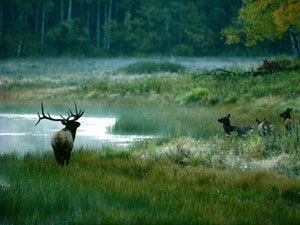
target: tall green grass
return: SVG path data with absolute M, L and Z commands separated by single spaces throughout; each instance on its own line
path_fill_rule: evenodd
M 289 72 L 278 72 L 257 77 L 249 76 L 244 76 L 241 72 L 235 75 L 221 74 L 200 77 L 193 79 L 199 73 L 182 73 L 177 75 L 166 75 L 162 77 L 155 76 L 111 82 L 98 82 L 82 86 L 81 92 L 82 96 L 87 94 L 90 98 L 100 98 L 106 96 L 116 96 L 117 98 L 136 99 L 143 99 L 145 102 L 151 100 L 157 103 L 191 104 L 202 105 L 229 104 L 244 104 L 253 103 L 263 98 L 278 98 L 277 102 L 284 101 L 288 101 L 292 99 L 298 99 L 300 92 L 297 84 L 300 82 L 299 72 L 295 71 Z
M 52 155 L 48 154 L 41 155 L 29 154 L 21 158 L 14 155 L 0 155 L 1 166 L 0 203 L 0 219 L 2 223 L 17 224 L 298 224 L 300 219 L 300 212 L 299 208 L 300 200 L 300 180 L 295 180 L 265 172 L 256 172 L 246 173 L 212 170 L 196 167 L 185 167 L 166 161 L 162 162 L 150 159 L 137 159 L 132 153 L 106 148 L 99 152 L 95 151 L 75 150 L 72 157 L 70 166 L 62 168 L 57 165 Z

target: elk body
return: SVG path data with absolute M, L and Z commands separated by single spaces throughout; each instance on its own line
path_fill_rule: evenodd
M 242 126 L 240 127 L 236 126 L 232 126 L 230 123 L 230 114 L 228 114 L 228 115 L 224 117 L 217 120 L 218 122 L 223 124 L 223 127 L 226 134 L 231 135 L 235 132 L 236 132 L 238 136 L 240 136 L 248 134 L 252 132 L 253 132 L 253 128 L 252 128 L 249 126 Z
M 256 120 L 257 124 L 258 122 L 258 135 L 261 136 L 265 136 L 270 134 L 272 130 L 272 126 L 269 120 L 265 120 L 267 119 L 265 118 L 261 121 L 257 119 Z
M 63 166 L 69 164 L 69 161 L 71 157 L 71 152 L 73 148 L 74 142 L 76 135 L 76 131 L 80 124 L 80 123 L 76 121 L 82 116 L 84 112 L 80 108 L 79 112 L 78 112 L 76 103 L 74 101 L 75 107 L 75 115 L 68 107 L 68 117 L 66 118 L 61 115 L 61 119 L 56 119 L 51 117 L 49 113 L 45 114 L 43 106 L 43 103 L 41 103 L 41 116 L 38 112 L 38 115 L 39 119 L 35 125 L 36 125 L 43 119 L 45 119 L 53 121 L 59 121 L 65 126 L 62 130 L 58 131 L 53 134 L 51 139 L 51 143 L 57 163 Z
M 291 116 L 291 114 L 290 114 L 292 110 L 292 108 L 287 108 L 285 112 L 284 110 L 284 112 L 280 114 L 280 117 L 283 117 L 285 121 L 284 124 L 286 132 L 287 131 L 291 131 L 293 126 L 293 122 Z

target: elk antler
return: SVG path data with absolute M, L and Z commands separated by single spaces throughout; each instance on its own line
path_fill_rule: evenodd
M 67 114 L 68 112 L 68 116 L 69 117 L 65 118 L 61 115 L 60 115 L 63 119 L 67 121 L 75 121 L 79 119 L 84 113 L 84 112 L 85 111 L 80 109 L 78 113 L 77 105 L 75 101 L 73 101 L 75 106 L 75 115 L 69 107 L 67 107 L 68 111 Z M 70 119 L 72 117 L 74 118 L 71 120 Z
M 44 110 L 43 106 L 43 102 L 41 102 L 41 110 L 42 116 L 41 116 L 38 111 L 38 115 L 39 119 L 35 125 L 35 126 L 43 119 L 45 119 L 55 121 L 66 121 L 64 122 L 71 121 L 75 121 L 79 119 L 84 113 L 84 112 L 85 111 L 80 109 L 78 113 L 78 111 L 77 106 L 75 101 L 73 101 L 75 105 L 75 114 L 73 113 L 69 107 L 67 107 L 68 111 L 68 117 L 66 118 L 61 115 L 60 115 L 62 119 L 58 119 L 52 118 L 48 112 L 46 116 Z M 73 119 L 71 120 L 69 119 L 73 117 Z
M 62 121 L 65 119 L 56 119 L 52 118 L 48 112 L 47 111 L 47 115 L 45 115 L 43 104 L 43 102 L 41 102 L 41 109 L 42 117 L 38 111 L 38 115 L 39 119 L 35 125 L 36 126 L 42 119 L 46 119 L 54 121 Z

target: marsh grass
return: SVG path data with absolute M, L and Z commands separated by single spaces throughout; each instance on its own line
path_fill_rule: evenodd
M 120 114 L 115 125 L 111 129 L 112 132 L 116 134 L 134 134 L 155 135 L 169 137 L 191 136 L 195 138 L 206 137 L 217 134 L 221 130 L 219 125 L 216 121 L 217 117 L 222 115 L 222 112 L 226 113 L 226 109 L 206 108 L 175 106 L 155 106 L 149 107 L 140 107 L 129 110 Z
M 2 72 L 0 75 L 0 84 L 1 97 L 5 96 L 6 101 L 16 100 L 23 101 L 27 99 L 34 100 L 38 98 L 51 99 L 56 99 L 58 100 L 68 98 L 113 101 L 132 104 L 134 103 L 147 104 L 193 104 L 202 106 L 230 104 L 245 104 L 254 103 L 263 99 L 273 99 L 275 105 L 283 101 L 290 101 L 291 99 L 299 105 L 299 96 L 300 92 L 298 86 L 300 80 L 299 71 L 276 72 L 262 76 L 244 76 L 240 68 L 230 68 L 237 73 L 231 76 L 226 73 L 219 73 L 206 76 L 199 76 L 208 70 L 201 70 L 197 71 L 191 70 L 179 70 L 175 73 L 163 72 L 154 72 L 150 75 L 140 76 L 127 76 L 117 71 L 121 64 L 117 66 L 114 72 L 105 69 L 105 66 L 95 60 L 90 62 L 86 60 L 79 61 L 65 60 L 59 61 L 57 66 L 50 60 L 48 65 L 44 62 L 27 61 L 20 63 L 14 61 L 5 63 L 0 68 Z M 142 69 L 148 66 L 141 66 Z
M 11 105 L 13 111 L 19 110 L 18 101 L 31 104 L 37 100 L 51 100 L 60 107 L 65 107 L 66 99 L 75 99 L 88 105 L 86 98 L 92 103 L 96 114 L 101 106 L 97 103 L 103 100 L 106 104 L 122 102 L 126 104 L 127 109 L 117 114 L 117 123 L 110 131 L 119 134 L 147 134 L 164 137 L 137 143 L 129 149 L 118 149 L 106 146 L 101 149 L 74 149 L 70 167 L 61 168 L 56 164 L 52 153 L 38 154 L 28 154 L 22 157 L 14 154 L 0 154 L 0 223 L 17 224 L 298 224 L 300 220 L 300 170 L 299 127 L 287 135 L 283 129 L 283 122 L 279 115 L 287 107 L 293 107 L 293 119 L 299 122 L 299 87 L 300 77 L 297 71 L 275 73 L 257 77 L 219 74 L 195 78 L 203 71 L 187 71 L 176 74 L 154 74 L 150 76 L 125 76 L 109 73 L 105 78 L 103 73 L 86 72 L 87 66 L 81 70 L 79 64 L 65 76 L 62 62 L 61 71 L 52 76 L 53 66 L 29 65 L 25 62 L 26 73 L 36 72 L 27 79 L 21 73 L 17 76 L 10 74 L 10 68 L 0 82 L 1 100 L 8 103 L 15 99 L 16 103 Z M 222 125 L 217 123 L 217 119 L 231 113 L 232 125 L 249 125 L 255 128 L 255 134 L 242 138 L 224 136 Z M 274 128 L 272 135 L 264 138 L 257 136 L 255 119 L 266 118 L 272 121 Z M 28 108 L 20 109 L 26 112 L 34 109 Z M 46 74 L 46 78 L 40 76 L 42 72 Z M 11 66 L 17 70 L 14 61 Z M 73 65 L 68 64 L 66 70 Z M 22 73 L 23 69 L 15 72 Z
M 102 151 L 82 149 L 74 151 L 70 167 L 61 168 L 55 162 L 51 153 L 41 155 L 29 154 L 23 157 L 9 154 L 0 156 L 1 170 L 1 177 L 9 184 L 8 188 L 0 185 L 0 218 L 1 222 L 12 224 L 153 224 L 298 224 L 300 217 L 300 181 L 266 172 L 251 172 L 245 173 L 214 170 L 196 167 L 182 166 L 175 163 L 150 159 L 138 159 L 133 153 L 116 150 L 112 148 L 106 148 Z M 148 144 L 143 148 L 149 148 L 154 145 Z
M 69 71 L 61 68 L 63 64 L 59 65 L 57 71 L 52 74 L 51 72 L 55 70 L 55 66 L 50 64 L 48 69 L 39 69 L 43 65 L 32 66 L 26 64 L 23 66 L 29 70 L 22 75 L 21 71 L 16 71 L 16 75 L 4 72 L 0 77 L 0 82 L 1 100 L 8 101 L 16 100 L 17 101 L 44 99 L 54 99 L 62 101 L 66 99 L 85 99 L 128 104 L 152 105 L 157 104 L 193 105 L 202 106 L 238 104 L 239 105 L 252 104 L 265 101 L 265 104 L 270 103 L 269 106 L 277 106 L 283 102 L 289 103 L 290 102 L 295 105 L 300 104 L 298 83 L 300 82 L 299 71 L 277 72 L 256 77 L 250 76 L 244 76 L 241 69 L 237 68 L 231 68 L 237 74 L 230 75 L 223 73 L 219 73 L 208 76 L 199 76 L 207 70 L 201 70 L 197 71 L 187 70 L 174 73 L 164 72 L 154 72 L 150 75 L 138 76 L 127 76 L 116 70 L 112 72 L 101 70 L 95 60 L 90 66 L 91 68 L 95 67 L 95 70 L 88 71 L 89 66 L 82 62 L 83 68 L 79 69 L 80 65 L 76 65 L 78 72 L 73 69 Z M 66 69 L 72 66 L 67 63 Z M 17 66 L 12 62 L 12 68 Z M 28 76 L 27 73 L 33 73 Z

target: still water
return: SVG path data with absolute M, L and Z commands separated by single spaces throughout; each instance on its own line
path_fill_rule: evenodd
M 37 152 L 48 151 L 52 149 L 50 142 L 52 133 L 63 128 L 63 125 L 59 122 L 55 122 L 47 120 L 43 120 L 36 126 L 34 126 L 38 118 L 36 114 L 22 114 L 0 113 L 0 154 L 8 152 L 18 152 L 19 154 L 23 154 L 27 152 Z M 74 147 L 95 147 L 99 148 L 104 145 L 127 146 L 136 141 L 146 139 L 153 138 L 153 136 L 120 135 L 114 135 L 109 132 L 110 128 L 113 127 L 117 119 L 113 117 L 100 118 L 94 117 L 82 117 L 80 120 L 81 125 L 77 130 L 76 138 Z

